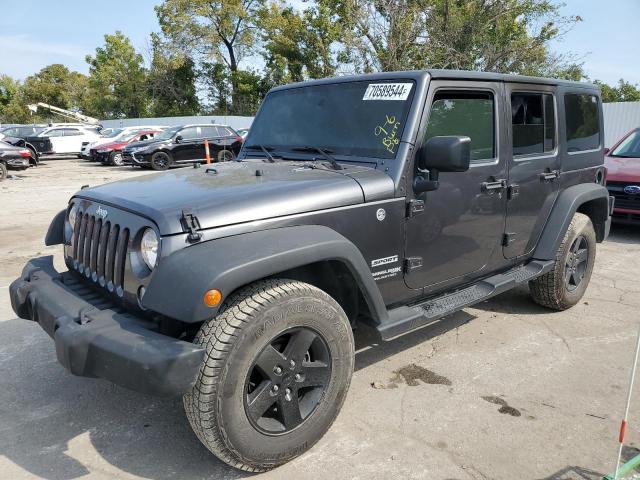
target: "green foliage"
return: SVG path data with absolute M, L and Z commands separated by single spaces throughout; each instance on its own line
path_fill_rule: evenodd
M 604 103 L 615 102 L 629 102 L 640 101 L 640 90 L 637 85 L 632 84 L 622 79 L 620 79 L 617 86 L 610 86 L 596 79 L 594 83 L 600 86 L 601 90 L 602 99 Z
M 113 35 L 105 35 L 105 45 L 96 49 L 95 57 L 87 55 L 86 60 L 89 64 L 90 74 L 88 84 L 87 114 L 107 119 L 111 118 L 140 117 L 145 115 L 147 106 L 147 90 L 146 86 L 147 72 L 144 67 L 142 55 L 138 54 L 128 38 L 118 31 Z

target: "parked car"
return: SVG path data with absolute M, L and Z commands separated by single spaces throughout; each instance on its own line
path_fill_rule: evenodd
M 160 131 L 167 127 L 159 126 L 130 126 L 119 128 L 110 129 L 106 133 L 102 134 L 100 138 L 91 142 L 83 142 L 81 153 L 81 158 L 94 161 L 98 161 L 94 153 L 102 146 L 118 140 L 134 132 L 145 130 L 156 130 Z M 92 148 L 94 150 L 93 155 L 91 152 Z
M 236 130 L 239 136 L 241 136 L 245 140 L 249 132 L 249 128 L 244 128 L 242 129 Z
M 151 140 L 132 143 L 123 149 L 123 157 L 125 162 L 135 166 L 150 167 L 156 170 L 165 170 L 173 166 L 200 161 L 204 162 L 206 158 L 204 140 L 208 140 L 211 160 L 215 162 L 220 162 L 233 160 L 239 152 L 244 140 L 232 128 L 224 125 L 203 124 L 199 125 L 186 125 L 169 128 Z
M 142 142 L 153 139 L 157 134 L 161 133 L 161 130 L 151 130 L 147 129 L 145 130 L 135 131 L 127 133 L 119 137 L 110 143 L 100 145 L 91 149 L 90 154 L 93 159 L 104 164 L 119 166 L 124 165 L 124 161 L 122 153 L 123 148 L 131 143 L 138 142 Z
M 62 246 L 68 272 L 56 272 L 51 256 L 30 260 L 10 288 L 11 304 L 19 317 L 34 320 L 52 337 L 59 361 L 75 375 L 99 377 L 147 394 L 182 395 L 187 417 L 203 445 L 234 468 L 255 472 L 272 469 L 302 454 L 318 441 L 334 421 L 346 397 L 354 366 L 353 327 L 367 322 L 384 341 L 431 324 L 463 308 L 528 282 L 533 301 L 552 310 L 565 310 L 580 302 L 592 276 L 597 244 L 608 237 L 612 199 L 603 185 L 602 106 L 598 87 L 584 83 L 489 73 L 432 70 L 421 72 L 394 72 L 319 80 L 275 88 L 264 99 L 237 161 L 129 179 L 78 191 L 52 221 L 45 244 Z M 164 138 L 136 147 L 134 158 L 148 158 L 167 150 L 175 162 L 179 147 L 199 134 L 195 125 L 166 130 Z
M 29 158 L 30 160 L 31 153 L 28 149 L 16 147 L 0 140 L 0 182 L 8 177 L 8 169 L 19 170 L 27 169 L 30 165 Z
M 615 197 L 613 217 L 619 220 L 640 221 L 640 128 L 636 128 L 627 134 L 610 149 L 606 149 L 605 163 L 607 170 L 607 187 L 611 195 Z
M 68 155 L 73 154 L 79 156 L 82 147 L 82 143 L 86 141 L 94 141 L 100 137 L 93 127 L 67 126 L 56 126 L 47 128 L 38 134 L 37 137 L 42 138 L 48 138 L 51 142 L 51 151 L 42 153 L 51 154 L 64 154 Z
M 47 127 L 44 125 L 20 125 L 16 126 L 7 127 L 0 129 L 0 140 L 2 140 L 6 137 L 23 138 L 36 135 Z

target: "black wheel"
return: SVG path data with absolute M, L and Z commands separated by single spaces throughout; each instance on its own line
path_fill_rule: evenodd
M 231 161 L 235 159 L 235 155 L 233 151 L 229 150 L 222 150 L 220 151 L 219 151 L 217 156 L 218 160 L 218 162 L 222 162 Z
M 208 449 L 225 462 L 238 469 L 255 472 L 268 470 L 297 457 L 318 441 L 334 421 L 345 399 L 353 370 L 354 354 L 353 338 L 349 321 L 338 303 L 318 288 L 299 281 L 277 279 L 254 283 L 235 294 L 225 303 L 217 317 L 203 325 L 194 342 L 206 346 L 206 354 L 195 387 L 183 397 L 186 414 L 197 436 Z
M 596 237 L 592 223 L 588 216 L 576 212 L 557 253 L 554 268 L 549 272 L 529 282 L 531 295 L 538 304 L 557 310 L 564 310 L 578 303 L 582 297 L 589 283 L 595 259 L 596 245 Z
M 167 170 L 171 163 L 171 157 L 167 153 L 163 152 L 156 152 L 151 159 L 151 168 L 158 171 Z
M 4 180 L 8 177 L 8 173 L 6 165 L 2 162 L 0 162 L 0 181 Z
M 124 165 L 124 160 L 123 155 L 121 151 L 112 151 L 109 156 L 109 164 L 115 166 L 120 166 Z

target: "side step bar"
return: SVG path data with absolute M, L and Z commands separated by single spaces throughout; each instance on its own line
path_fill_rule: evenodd
M 519 284 L 529 281 L 553 269 L 554 261 L 541 261 L 535 260 L 525 265 L 517 267 L 504 273 L 495 275 L 465 288 L 433 298 L 421 303 L 411 306 L 402 306 L 389 311 L 388 321 L 380 324 L 377 328 L 383 340 L 388 340 L 406 333 L 433 323 L 445 316 L 511 289 Z

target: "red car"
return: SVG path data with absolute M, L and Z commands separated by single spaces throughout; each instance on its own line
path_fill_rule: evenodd
M 96 149 L 92 149 L 90 153 L 91 157 L 96 161 L 101 162 L 106 165 L 110 165 L 119 166 L 124 165 L 124 161 L 122 153 L 122 149 L 127 145 L 131 143 L 152 139 L 155 135 L 161 132 L 161 130 L 141 130 L 139 131 L 131 132 L 130 134 L 121 138 L 114 142 L 98 146 Z
M 636 128 L 623 137 L 619 142 L 610 149 L 605 149 L 605 165 L 607 169 L 607 187 L 611 195 L 615 197 L 613 216 L 618 219 L 640 221 L 640 128 Z

